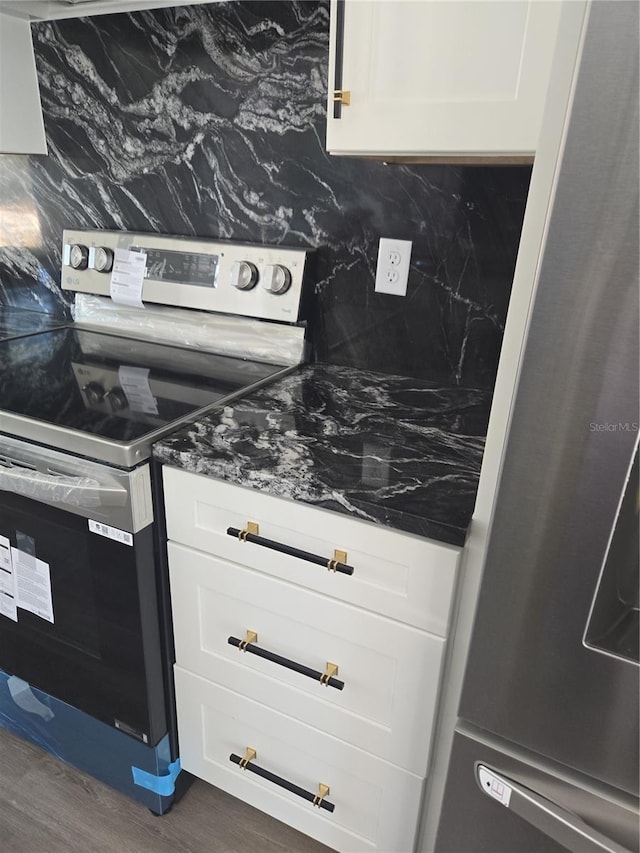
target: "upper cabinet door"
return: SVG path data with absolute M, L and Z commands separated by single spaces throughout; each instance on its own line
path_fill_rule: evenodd
M 35 154 L 47 154 L 47 148 L 31 34 L 29 22 L 0 12 L 0 153 Z
M 90 16 L 108 13 L 130 12 L 149 9 L 163 8 L 209 2 L 220 2 L 220 0 L 0 0 L 0 9 L 16 16 L 35 20 L 48 19 L 59 19 Z
M 467 157 L 507 156 L 530 157 L 535 153 L 563 3 L 541 0 L 332 0 L 331 15 L 327 149 L 332 153 L 376 155 Z M 348 92 L 341 104 L 333 90 Z

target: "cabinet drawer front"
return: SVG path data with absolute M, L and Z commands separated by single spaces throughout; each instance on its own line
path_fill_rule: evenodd
M 446 636 L 460 550 L 412 535 L 388 530 L 380 526 L 314 507 L 307 506 L 176 469 L 165 468 L 163 473 L 169 538 L 228 560 L 240 563 L 322 593 L 424 629 L 441 636 Z M 279 552 L 227 535 L 228 528 L 245 529 L 248 521 L 258 522 L 261 537 L 329 559 L 333 558 L 335 548 L 347 551 L 346 562 L 354 568 L 352 575 L 335 572 L 295 556 Z
M 420 778 L 335 739 L 294 719 L 176 667 L 175 673 L 181 765 L 184 769 L 313 837 L 344 852 L 374 850 L 399 853 L 413 849 L 422 785 Z M 256 750 L 256 756 L 250 763 L 304 792 L 317 793 L 321 783 L 330 787 L 325 799 L 335 807 L 332 812 L 315 806 L 304 798 L 273 781 L 242 768 L 230 760 L 231 755 L 244 757 L 248 746 Z
M 182 667 L 269 706 L 423 776 L 426 772 L 445 640 L 432 635 L 209 556 L 169 542 L 169 561 L 177 663 Z M 331 685 L 323 685 L 309 673 L 323 673 L 329 662 L 339 666 Z M 258 634 L 246 652 L 228 642 L 230 637 L 242 642 L 249 631 Z M 310 672 L 288 668 L 285 662 L 296 664 Z

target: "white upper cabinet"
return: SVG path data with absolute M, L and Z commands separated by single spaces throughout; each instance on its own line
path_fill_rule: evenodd
M 0 153 L 25 154 L 47 154 L 47 148 L 31 34 L 29 21 L 0 13 Z
M 96 14 L 102 14 L 196 4 L 206 0 L 0 0 L 0 153 L 17 154 L 48 154 L 30 24 L 31 20 L 68 18 Z
M 59 19 L 144 10 L 196 4 L 206 2 L 221 2 L 221 0 L 0 0 L 0 9 L 16 16 L 35 20 L 44 19 Z
M 563 4 L 547 0 L 332 0 L 331 13 L 327 149 L 332 153 L 391 156 L 478 157 L 496 156 L 531 157 L 536 149 Z M 338 90 L 348 94 L 349 105 L 340 102 Z

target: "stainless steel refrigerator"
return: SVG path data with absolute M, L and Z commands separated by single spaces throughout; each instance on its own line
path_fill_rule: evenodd
M 638 2 L 592 2 L 566 140 L 512 416 L 472 637 L 435 848 L 437 853 L 545 853 L 638 850 L 639 721 L 638 536 L 639 307 L 638 302 Z

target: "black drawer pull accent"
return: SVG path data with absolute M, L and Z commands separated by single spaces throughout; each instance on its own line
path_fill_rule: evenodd
M 251 760 L 242 764 L 245 760 L 240 756 L 232 753 L 229 758 L 232 763 L 243 766 L 244 770 L 251 772 L 289 791 L 321 808 L 331 812 L 335 811 L 335 804 L 324 799 L 324 796 L 319 793 L 315 794 L 283 778 L 278 776 L 267 770 L 254 764 Z M 321 785 L 320 790 L 326 789 L 328 793 L 328 787 Z
M 244 640 L 231 636 L 229 636 L 227 643 L 244 651 L 255 655 L 263 659 L 267 660 L 294 671 L 342 691 L 345 683 L 341 680 L 332 676 L 327 678 L 325 673 L 318 671 L 307 666 L 257 646 L 252 642 L 248 643 Z
M 343 573 L 349 575 L 354 574 L 354 567 L 349 565 L 334 558 L 330 559 L 268 539 L 245 530 L 241 530 L 237 528 L 229 527 L 227 530 L 227 534 L 243 541 L 259 545 L 324 567 L 332 571 Z
M 337 0 L 335 9 L 336 21 L 336 37 L 334 71 L 334 93 L 338 92 L 342 92 L 344 40 L 344 30 L 345 0 Z M 333 119 L 341 119 L 343 102 L 340 98 L 336 98 L 334 94 L 333 105 Z

